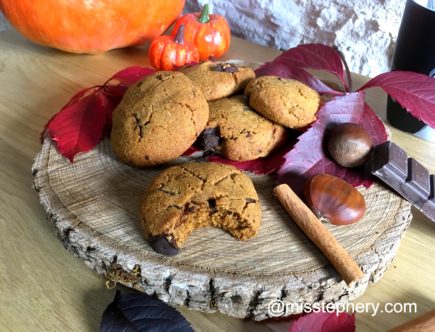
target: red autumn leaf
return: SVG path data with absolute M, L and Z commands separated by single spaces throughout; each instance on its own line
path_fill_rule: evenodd
M 341 313 L 328 313 L 321 311 L 319 312 L 312 312 L 308 314 L 302 316 L 296 320 L 290 325 L 289 332 L 355 332 L 355 314 Z
M 193 145 L 187 149 L 183 154 L 183 156 L 190 156 L 195 153 L 202 150 L 198 149 L 195 145 Z
M 415 117 L 421 120 L 430 126 L 435 128 L 435 78 L 430 77 L 425 75 L 412 72 L 400 71 L 393 71 L 385 73 L 379 75 L 367 82 L 359 91 L 373 87 L 380 87 L 385 91 L 403 107 Z
M 128 87 L 144 77 L 151 74 L 155 72 L 155 70 L 151 68 L 142 67 L 138 66 L 132 66 L 124 69 L 118 72 L 106 81 L 105 85 L 113 85 L 113 83 L 117 83 Z
M 118 97 L 121 99 L 128 87 L 135 83 L 146 76 L 151 74 L 155 72 L 154 69 L 137 66 L 132 66 L 124 69 L 120 71 L 107 80 L 102 87 L 105 93 L 113 97 Z
M 337 164 L 328 157 L 324 149 L 325 133 L 335 124 L 351 122 L 360 124 L 367 129 L 371 135 L 374 142 L 379 143 L 386 140 L 386 132 L 385 127 L 369 107 L 364 107 L 364 92 L 357 92 L 342 96 L 337 97 L 327 103 L 321 108 L 317 114 L 318 119 L 308 130 L 299 137 L 299 141 L 291 151 L 284 156 L 285 162 L 278 171 L 278 183 L 287 183 L 298 193 L 302 193 L 305 180 L 316 174 L 323 173 L 327 173 L 341 178 L 355 186 L 363 185 L 367 188 L 372 184 L 371 177 L 367 175 L 359 168 L 344 168 Z
M 44 140 L 44 136 L 47 131 L 47 129 L 51 122 L 58 114 L 60 112 L 72 105 L 78 102 L 87 95 L 92 94 L 93 94 L 100 88 L 97 86 L 93 86 L 95 87 L 91 87 L 83 89 L 79 91 L 70 99 L 68 103 L 63 106 L 61 110 L 52 117 L 45 125 L 43 130 L 40 135 L 40 139 L 41 143 L 42 144 Z
M 231 165 L 243 171 L 251 172 L 257 174 L 270 174 L 278 170 L 284 161 L 284 156 L 287 152 L 293 148 L 295 141 L 288 140 L 279 148 L 275 150 L 266 157 L 259 158 L 254 160 L 246 161 L 236 161 L 230 160 L 222 156 L 216 154 L 212 154 L 204 158 L 208 161 L 212 162 L 216 162 L 224 164 Z M 193 156 L 193 154 L 202 150 L 193 145 L 187 150 L 183 154 L 183 156 Z
M 75 94 L 67 104 L 54 116 L 47 123 L 42 134 L 47 133 L 53 140 L 57 142 L 57 147 L 60 153 L 72 162 L 76 153 L 89 151 L 97 145 L 106 134 L 110 133 L 112 114 L 128 87 L 147 75 L 155 72 L 153 69 L 134 66 L 120 71 L 114 75 L 101 86 L 95 86 L 83 89 Z
M 303 44 L 284 52 L 275 59 L 278 61 L 287 60 L 289 65 L 296 66 L 304 68 L 327 71 L 335 75 L 342 83 L 346 91 L 349 91 L 348 83 L 345 78 L 344 64 L 338 50 L 323 44 Z
M 72 162 L 76 153 L 89 151 L 99 143 L 102 137 L 105 123 L 105 109 L 107 100 L 105 95 L 100 93 L 93 93 L 83 98 L 77 102 L 62 109 L 50 122 L 47 127 L 47 132 L 57 144 L 57 148 L 62 155 L 66 157 Z
M 333 313 L 323 324 L 321 332 L 354 332 L 356 327 L 355 324 L 355 314 L 341 313 L 337 314 Z
M 63 109 L 73 104 L 78 102 L 78 101 L 86 96 L 86 95 L 94 93 L 99 89 L 99 86 L 95 86 L 87 88 L 86 88 L 79 91 L 74 95 L 66 105 L 64 105 L 62 109 Z

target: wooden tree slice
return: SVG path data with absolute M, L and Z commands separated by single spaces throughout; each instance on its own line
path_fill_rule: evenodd
M 256 237 L 245 242 L 237 240 L 220 229 L 206 228 L 198 230 L 191 234 L 180 254 L 174 257 L 166 257 L 154 252 L 145 239 L 139 226 L 138 217 L 139 203 L 145 189 L 153 178 L 166 166 L 142 170 L 132 168 L 117 161 L 112 152 L 109 141 L 105 141 L 92 151 L 78 155 L 72 164 L 59 154 L 53 142 L 46 138 L 33 166 L 34 184 L 42 204 L 65 246 L 97 272 L 104 275 L 109 279 L 150 294 L 154 294 L 163 301 L 207 312 L 217 311 L 239 318 L 249 317 L 258 320 L 269 318 L 268 305 L 272 300 L 280 299 L 285 303 L 339 302 L 362 295 L 369 284 L 378 281 L 395 256 L 400 240 L 411 220 L 410 204 L 392 192 L 376 184 L 369 189 L 361 189 L 365 197 L 368 209 L 363 220 L 353 225 L 337 227 L 327 226 L 356 260 L 366 276 L 351 289 L 344 283 L 322 254 L 300 230 L 273 196 L 274 178 L 270 176 L 251 176 L 261 201 L 263 218 L 261 229 Z M 295 309 L 285 315 L 297 313 Z M 181 157 L 177 163 L 187 160 Z

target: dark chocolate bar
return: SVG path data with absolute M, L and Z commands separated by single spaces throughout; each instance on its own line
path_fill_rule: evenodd
M 386 184 L 393 189 L 433 221 L 435 221 L 435 185 L 434 174 L 430 175 L 426 168 L 413 158 L 408 158 L 406 152 L 394 143 L 390 142 L 386 142 L 374 147 L 371 156 L 370 163 L 371 173 L 381 180 Z

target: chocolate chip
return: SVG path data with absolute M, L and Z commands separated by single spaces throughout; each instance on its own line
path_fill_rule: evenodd
M 208 151 L 214 151 L 219 147 L 221 142 L 220 133 L 219 128 L 206 128 L 201 134 L 200 140 L 203 150 Z
M 179 251 L 171 241 L 169 241 L 165 235 L 159 235 L 155 236 L 151 236 L 149 239 L 150 244 L 153 249 L 157 252 L 164 255 L 169 256 L 173 256 L 177 255 Z
M 216 200 L 213 198 L 207 200 L 208 204 L 209 207 L 211 212 L 213 213 L 217 211 L 216 204 Z
M 163 81 L 167 80 L 171 78 L 171 75 L 165 74 L 159 74 L 155 76 L 156 78 L 157 79 L 161 81 Z
M 188 204 L 185 208 L 185 213 L 193 213 L 198 210 L 198 206 L 194 204 Z
M 234 73 L 239 71 L 239 67 L 233 64 L 227 63 L 220 63 L 215 66 L 215 71 L 225 72 L 230 73 Z

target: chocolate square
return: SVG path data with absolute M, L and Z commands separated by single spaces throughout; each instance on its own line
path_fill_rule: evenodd
M 416 160 L 408 157 L 405 151 L 395 144 L 391 142 L 385 142 L 373 148 L 370 161 L 371 173 L 381 180 L 421 211 L 429 218 L 435 222 L 435 210 L 434 189 L 435 191 L 434 175 L 430 175 L 427 169 Z
M 418 195 L 418 198 L 425 200 L 429 197 L 430 191 L 429 173 L 427 169 L 417 161 L 412 158 L 408 158 L 408 176 L 406 180 L 406 185 L 404 190 L 409 191 L 411 195 Z

